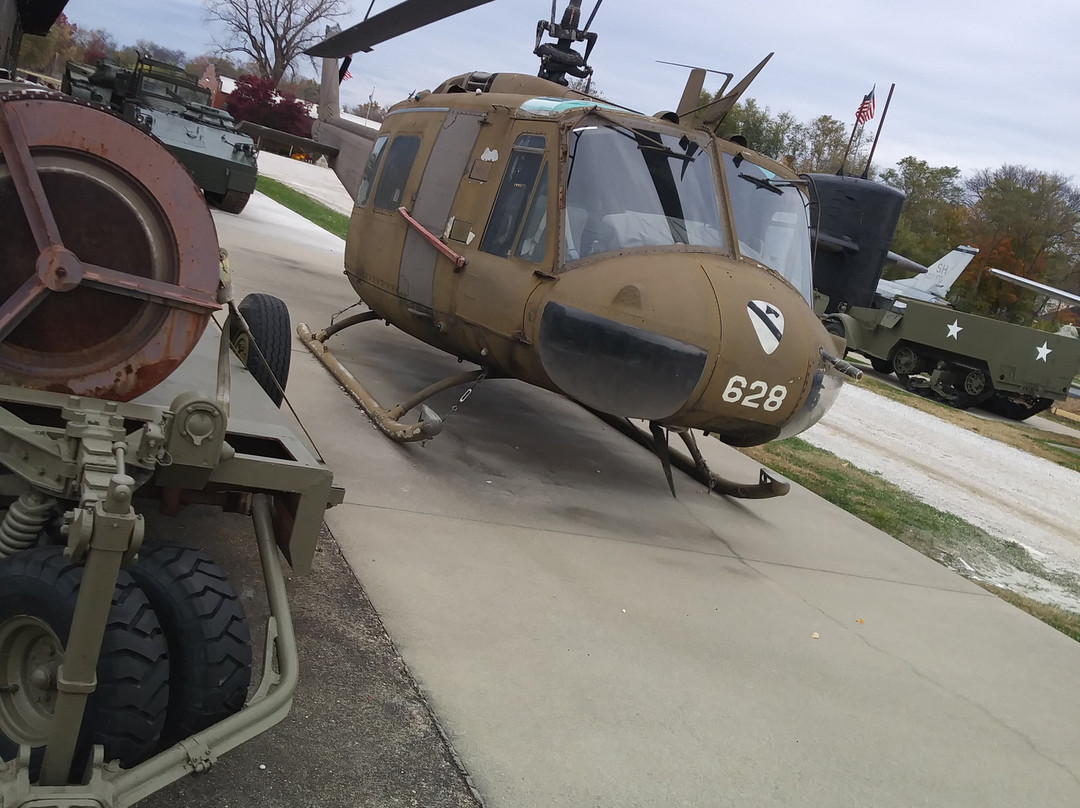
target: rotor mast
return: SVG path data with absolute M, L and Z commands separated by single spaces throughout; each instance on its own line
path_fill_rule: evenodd
M 582 0 L 569 0 L 560 22 L 556 23 L 556 0 L 552 0 L 551 20 L 540 20 L 537 24 L 534 54 L 540 57 L 541 65 L 538 76 L 564 86 L 570 84 L 566 74 L 581 79 L 590 79 L 594 69 L 586 63 L 597 40 L 597 34 L 588 30 L 602 2 L 598 0 L 584 27 L 579 29 Z M 573 49 L 572 43 L 586 41 L 584 56 Z M 548 42 L 541 44 L 545 34 L 556 40 L 555 44 Z

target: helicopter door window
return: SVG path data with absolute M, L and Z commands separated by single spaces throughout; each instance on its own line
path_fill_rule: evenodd
M 362 207 L 367 204 L 381 160 L 383 149 L 388 139 L 387 135 L 381 135 L 375 142 L 368 159 L 360 186 L 357 194 L 356 205 Z
M 757 261 L 777 271 L 796 287 L 809 303 L 812 299 L 812 276 L 808 217 L 806 209 L 806 198 L 796 185 L 740 155 L 723 154 L 725 172 L 740 254 Z
M 547 234 L 547 203 L 548 169 L 546 163 L 541 172 L 540 179 L 514 252 L 514 256 L 536 263 L 541 263 L 545 259 Z
M 403 194 L 411 172 L 412 167 L 420 145 L 420 137 L 412 135 L 398 135 L 391 143 L 386 156 L 386 162 L 381 174 L 374 196 L 374 207 L 384 210 L 396 210 L 402 203 Z
M 523 243 L 534 238 L 537 229 L 546 230 L 546 170 L 540 187 L 535 195 L 536 200 L 543 196 L 542 202 L 535 202 L 529 211 L 534 231 L 523 230 L 521 239 L 517 238 L 539 175 L 544 156 L 545 139 L 542 135 L 524 134 L 517 137 L 480 246 L 481 251 L 508 258 L 517 242 L 517 256 L 536 261 L 542 260 L 542 255 L 538 258 L 531 257 L 537 248 L 535 241 L 526 248 Z M 544 234 L 540 233 L 541 244 L 539 250 L 543 251 Z

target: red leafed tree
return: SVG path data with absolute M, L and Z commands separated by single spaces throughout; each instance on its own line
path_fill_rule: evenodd
M 272 79 L 259 78 L 252 75 L 243 75 L 237 81 L 237 87 L 228 97 L 226 108 L 234 118 L 268 127 L 294 135 L 310 137 L 312 120 L 305 105 L 291 94 L 278 92 Z

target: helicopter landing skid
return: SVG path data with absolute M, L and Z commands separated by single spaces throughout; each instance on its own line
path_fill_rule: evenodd
M 426 387 L 403 402 L 389 409 L 383 407 L 325 345 L 325 341 L 333 334 L 348 326 L 377 318 L 373 312 L 365 312 L 314 334 L 306 324 L 300 323 L 297 327 L 297 334 L 307 347 L 314 354 L 361 407 L 375 426 L 386 436 L 398 442 L 424 441 L 433 438 L 442 431 L 444 419 L 423 402 L 438 393 L 453 387 L 474 382 L 487 375 L 487 370 L 468 371 L 446 378 Z M 420 419 L 414 423 L 404 423 L 399 420 L 416 406 L 420 406 Z
M 760 470 L 758 482 L 750 484 L 738 483 L 717 475 L 709 469 L 702 455 L 691 430 L 687 429 L 675 430 L 690 451 L 689 456 L 668 447 L 664 427 L 651 422 L 649 433 L 637 426 L 629 419 L 611 415 L 586 407 L 591 412 L 603 421 L 660 456 L 672 494 L 676 495 L 670 469 L 673 465 L 717 494 L 744 499 L 764 499 L 786 495 L 790 490 L 790 483 L 773 477 L 764 467 Z

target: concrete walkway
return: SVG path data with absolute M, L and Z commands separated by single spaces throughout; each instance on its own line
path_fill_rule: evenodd
M 347 492 L 346 504 L 328 513 L 328 524 L 485 801 L 492 808 L 531 806 L 993 806 L 1080 805 L 1080 645 L 799 488 L 781 500 L 742 503 L 710 495 L 686 478 L 676 478 L 680 498 L 671 498 L 656 458 L 559 397 L 509 381 L 484 382 L 428 446 L 395 446 L 377 433 L 316 360 L 297 341 L 289 390 L 298 411 Z M 238 286 L 283 296 L 296 321 L 320 327 L 355 298 L 340 271 L 340 250 L 289 230 L 268 201 L 257 196 L 241 217 L 216 216 Z M 369 323 L 333 338 L 334 351 L 386 405 L 461 366 L 395 330 Z M 708 461 L 721 474 L 752 480 L 757 468 L 739 453 L 707 440 Z M 433 404 L 444 415 L 458 398 L 452 392 Z

